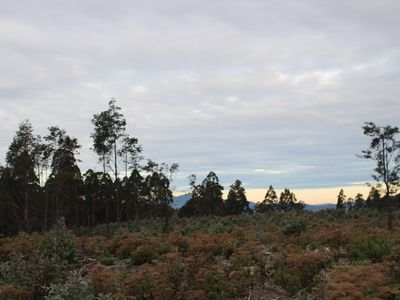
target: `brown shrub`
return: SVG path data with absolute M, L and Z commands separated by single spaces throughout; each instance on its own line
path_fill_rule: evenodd
M 163 300 L 176 299 L 175 295 L 176 293 L 175 289 L 174 284 L 169 281 L 168 273 L 168 269 L 166 265 L 153 266 L 149 265 L 142 265 L 139 270 L 135 272 L 125 279 L 124 284 L 127 295 L 136 297 L 138 299 L 158 299 Z
M 85 256 L 99 258 L 105 255 L 109 251 L 111 244 L 109 240 L 102 236 L 92 236 L 90 237 L 77 237 L 76 239 L 76 243 L 79 250 L 83 256 Z
M 102 265 L 96 265 L 96 266 L 92 268 L 89 272 L 89 278 L 90 278 L 95 291 L 95 294 L 101 294 L 99 293 L 105 294 L 112 293 L 115 291 L 117 284 L 119 280 L 118 275 L 106 267 Z
M 189 290 L 185 292 L 183 297 L 184 299 L 197 300 L 208 300 L 207 294 L 202 290 Z
M 387 288 L 388 282 L 383 272 L 382 266 L 378 265 L 366 265 L 350 268 L 341 268 L 336 270 L 327 285 L 324 295 L 324 299 L 331 300 L 361 300 L 384 299 L 388 299 L 390 296 L 390 291 L 388 287 Z
M 34 252 L 37 247 L 39 243 L 44 237 L 37 233 L 33 233 L 29 235 L 25 233 L 20 233 L 19 235 L 13 238 L 5 238 L 1 239 L 0 246 L 0 257 L 4 257 L 9 255 L 13 252 L 16 252 L 28 255 Z
M 20 287 L 22 286 L 17 287 L 9 284 L 2 284 L 4 285 L 0 285 L 0 299 L 9 300 L 7 299 L 24 300 L 28 300 L 33 298 L 34 296 L 34 290 L 27 287 Z
M 289 293 L 294 294 L 301 289 L 311 286 L 314 281 L 314 278 L 319 274 L 321 270 L 329 266 L 333 258 L 329 254 L 317 249 L 318 250 L 307 252 L 291 252 L 287 255 L 281 255 L 277 257 L 272 271 L 271 272 L 272 277 L 276 283 L 288 291 Z
M 188 242 L 189 246 L 188 253 L 190 255 L 202 255 L 211 258 L 216 256 L 223 255 L 229 257 L 238 243 L 238 241 L 228 235 L 203 234 L 198 234 L 188 238 Z
M 229 259 L 229 262 L 232 264 L 235 269 L 239 269 L 248 266 L 252 265 L 252 257 L 251 253 L 247 247 L 240 247 L 235 249 L 234 249 L 233 253 Z
M 114 243 L 113 247 L 112 247 L 115 254 L 117 256 L 124 259 L 129 257 L 132 251 L 134 250 L 143 243 L 142 239 L 137 235 L 135 234 L 131 234 L 126 237 L 122 239 L 115 242 Z

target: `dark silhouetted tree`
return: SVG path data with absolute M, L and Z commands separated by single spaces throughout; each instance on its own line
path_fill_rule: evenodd
M 337 200 L 336 209 L 343 209 L 345 208 L 346 198 L 345 194 L 344 193 L 343 189 L 341 189 L 337 197 Z
M 372 122 L 365 122 L 363 129 L 365 135 L 371 138 L 370 145 L 368 149 L 362 151 L 360 157 L 373 160 L 376 164 L 372 177 L 377 183 L 378 188 L 382 189 L 384 195 L 383 199 L 387 202 L 388 218 L 388 228 L 393 229 L 393 195 L 397 192 L 399 185 L 400 155 L 400 143 L 397 139 L 397 135 L 399 134 L 399 127 L 387 126 L 381 127 Z
M 303 210 L 304 208 L 304 203 L 300 201 L 298 201 L 294 193 L 290 192 L 290 190 L 286 188 L 283 191 L 280 196 L 278 206 L 279 204 L 279 210 L 285 211 L 296 210 Z
M 105 173 L 107 164 L 110 167 L 114 175 L 115 188 L 114 189 L 115 194 L 113 198 L 116 206 L 116 218 L 118 223 L 120 220 L 120 203 L 118 187 L 121 185 L 118 179 L 118 159 L 121 153 L 119 147 L 125 135 L 126 120 L 121 112 L 121 108 L 116 105 L 116 101 L 113 97 L 109 102 L 107 110 L 94 115 L 92 121 L 94 127 L 94 131 L 91 135 L 93 139 L 93 148 L 103 164 L 103 173 Z
M 370 190 L 369 194 L 366 200 L 366 205 L 367 207 L 378 208 L 378 209 L 382 208 L 381 197 L 379 190 L 373 186 L 372 186 Z
M 39 153 L 38 146 L 40 137 L 33 135 L 33 128 L 31 124 L 28 120 L 26 120 L 20 124 L 7 153 L 6 158 L 7 165 L 10 169 L 11 173 L 10 174 L 13 181 L 12 186 L 14 191 L 10 194 L 12 195 L 11 199 L 17 218 L 16 222 L 20 224 L 20 220 L 23 220 L 24 226 L 18 225 L 18 227 L 22 228 L 28 232 L 30 232 L 32 228 L 31 219 L 31 211 L 33 207 L 39 207 L 38 203 L 32 203 L 33 199 L 40 201 L 38 197 L 39 191 L 40 191 L 39 180 L 35 172 L 37 164 L 35 159 L 37 158 Z
M 229 189 L 227 200 L 224 203 L 224 213 L 230 215 L 241 214 L 246 212 L 250 212 L 249 203 L 246 196 L 245 190 L 242 186 L 241 183 L 242 184 L 240 180 L 236 180 L 230 187 L 230 191 Z
M 268 211 L 272 211 L 276 209 L 277 207 L 278 202 L 278 198 L 274 189 L 272 186 L 273 185 L 270 185 L 268 191 L 267 191 L 263 201 L 259 203 L 257 203 L 255 210 L 260 213 L 264 213 Z

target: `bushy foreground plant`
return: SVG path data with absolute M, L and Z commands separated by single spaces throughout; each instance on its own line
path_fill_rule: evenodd
M 29 288 L 32 292 L 32 297 L 39 297 L 43 295 L 46 287 L 55 282 L 63 282 L 67 277 L 67 272 L 70 264 L 75 261 L 75 246 L 72 235 L 68 232 L 63 223 L 61 221 L 56 227 L 43 237 L 34 249 L 28 255 L 23 251 L 15 251 L 10 254 L 7 261 L 0 265 L 0 282 L 14 286 Z
M 361 262 L 368 259 L 373 263 L 381 262 L 384 257 L 390 254 L 392 246 L 384 239 L 374 239 L 372 240 L 368 240 L 361 243 L 355 246 L 349 253 L 349 260 L 353 263 Z
M 324 299 L 329 300 L 364 299 L 366 300 L 381 299 L 390 299 L 391 293 L 388 284 L 388 279 L 385 275 L 382 266 L 378 265 L 363 265 L 352 268 L 348 267 L 336 269 L 326 288 L 324 295 Z

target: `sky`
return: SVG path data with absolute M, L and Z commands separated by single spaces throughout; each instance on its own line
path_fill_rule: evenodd
M 82 143 L 80 157 L 82 170 L 101 168 L 91 148 L 92 116 L 106 108 L 108 100 L 115 97 L 127 120 L 127 133 L 138 138 L 144 149 L 144 156 L 159 162 L 179 163 L 180 169 L 173 184 L 177 193 L 187 192 L 188 176 L 194 172 L 201 181 L 212 169 L 226 188 L 236 179 L 240 179 L 254 201 L 261 200 L 263 192 L 271 184 L 278 189 L 287 187 L 303 193 L 306 202 L 332 202 L 341 187 L 365 189 L 364 182 L 370 181 L 374 163 L 355 156 L 368 146 L 369 139 L 363 136 L 362 126 L 365 121 L 372 121 L 379 125 L 399 125 L 400 93 L 400 2 L 396 0 L 326 0 L 291 1 L 287 0 L 151 1 L 55 0 L 0 1 L 0 163 L 4 162 L 5 154 L 19 123 L 28 117 L 37 134 L 45 135 L 48 126 L 59 125 Z

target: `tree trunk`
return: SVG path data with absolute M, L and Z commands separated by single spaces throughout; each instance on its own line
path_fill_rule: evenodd
M 93 235 L 95 235 L 96 229 L 96 200 L 95 196 L 92 195 L 92 212 L 91 223 L 93 230 Z
M 48 194 L 46 186 L 45 188 L 45 211 L 44 215 L 45 213 L 44 220 L 44 231 L 47 232 L 48 228 Z
M 164 216 L 164 222 L 163 231 L 164 233 L 168 232 L 169 228 L 169 218 L 168 209 L 168 205 L 166 201 L 165 200 L 163 204 Z
M 24 214 L 24 219 L 26 227 L 27 232 L 30 233 L 31 229 L 30 226 L 30 222 L 29 217 L 30 219 L 29 212 L 29 203 L 28 188 L 27 175 L 25 175 L 24 186 L 24 197 L 25 201 Z
M 387 194 L 387 198 L 388 204 L 387 202 L 388 214 L 388 228 L 389 230 L 393 230 L 393 220 L 394 218 L 393 213 L 392 200 L 390 196 L 388 195 Z
M 109 219 L 109 211 L 108 202 L 106 202 L 106 223 L 107 237 L 110 237 Z
M 134 202 L 135 218 L 135 224 L 138 225 L 139 223 L 140 214 L 139 213 L 138 197 L 137 193 L 134 197 Z

